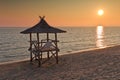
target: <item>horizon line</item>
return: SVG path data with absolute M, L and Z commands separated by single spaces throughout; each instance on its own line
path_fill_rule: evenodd
M 17 26 L 0 26 L 0 28 L 29 28 L 29 26 L 23 26 L 23 27 L 20 26 L 17 27 Z M 94 25 L 94 26 L 53 26 L 53 27 L 73 27 L 74 28 L 74 27 L 96 27 L 96 26 L 100 26 L 100 25 Z M 103 27 L 120 27 L 120 25 L 119 26 L 103 26 Z M 31 25 L 30 27 L 32 27 Z M 101 26 L 102 26 L 102 25 Z

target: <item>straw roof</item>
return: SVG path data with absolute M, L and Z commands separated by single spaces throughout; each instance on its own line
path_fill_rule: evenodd
M 25 34 L 34 33 L 62 33 L 66 32 L 66 31 L 56 28 L 53 27 L 48 24 L 44 19 L 44 17 L 40 17 L 41 20 L 35 25 L 34 26 L 23 31 L 21 33 Z

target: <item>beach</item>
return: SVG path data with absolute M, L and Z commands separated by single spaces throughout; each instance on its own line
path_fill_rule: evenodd
M 68 0 L 70 1 L 64 0 L 8 0 L 0 0 L 0 11 L 1 9 L 0 18 L 0 75 L 0 80 L 120 80 L 120 4 L 120 0 Z
M 54 59 L 52 59 L 48 62 L 44 64 L 40 67 L 38 67 L 37 62 L 33 62 L 33 64 L 30 64 L 29 60 L 17 62 L 12 63 L 2 64 L 0 66 L 0 80 L 120 80 L 120 46 L 112 46 L 114 47 L 110 47 L 101 49 L 96 49 L 85 51 L 78 52 L 70 54 L 63 55 L 59 56 L 59 64 L 56 64 Z

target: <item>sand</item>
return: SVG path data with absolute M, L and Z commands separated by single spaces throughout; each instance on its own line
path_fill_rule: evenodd
M 120 46 L 113 46 L 115 47 L 110 47 L 102 49 L 99 49 L 87 51 L 79 52 L 71 54 L 63 55 L 59 57 L 59 64 L 55 64 L 55 60 L 53 59 L 46 63 L 40 67 L 38 67 L 36 62 L 35 62 L 32 64 L 31 65 L 29 61 L 24 61 L 13 63 L 4 64 L 0 65 L 0 80 L 120 80 Z

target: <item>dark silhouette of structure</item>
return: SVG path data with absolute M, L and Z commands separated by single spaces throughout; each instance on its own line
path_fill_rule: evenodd
M 58 42 L 59 42 L 57 39 L 57 33 L 65 33 L 66 31 L 56 28 L 55 28 L 51 26 L 44 20 L 45 16 L 41 17 L 40 15 L 40 19 L 41 19 L 39 23 L 32 27 L 25 30 L 20 33 L 25 34 L 29 34 L 30 36 L 30 48 L 28 49 L 30 52 L 30 61 L 33 62 L 31 61 L 36 60 L 38 61 L 38 65 L 40 66 L 51 58 L 54 57 L 56 59 L 56 63 L 58 63 L 58 55 L 59 49 L 57 43 Z M 40 37 L 39 33 L 40 34 L 42 33 L 46 34 L 46 39 L 41 39 L 40 41 L 39 35 Z M 46 60 L 43 60 L 42 55 L 45 53 L 47 53 L 47 57 Z M 32 34 L 36 34 L 36 38 L 37 36 L 36 40 L 33 40 L 32 38 Z M 50 34 L 54 34 L 54 36 L 55 34 L 54 39 L 50 39 Z

